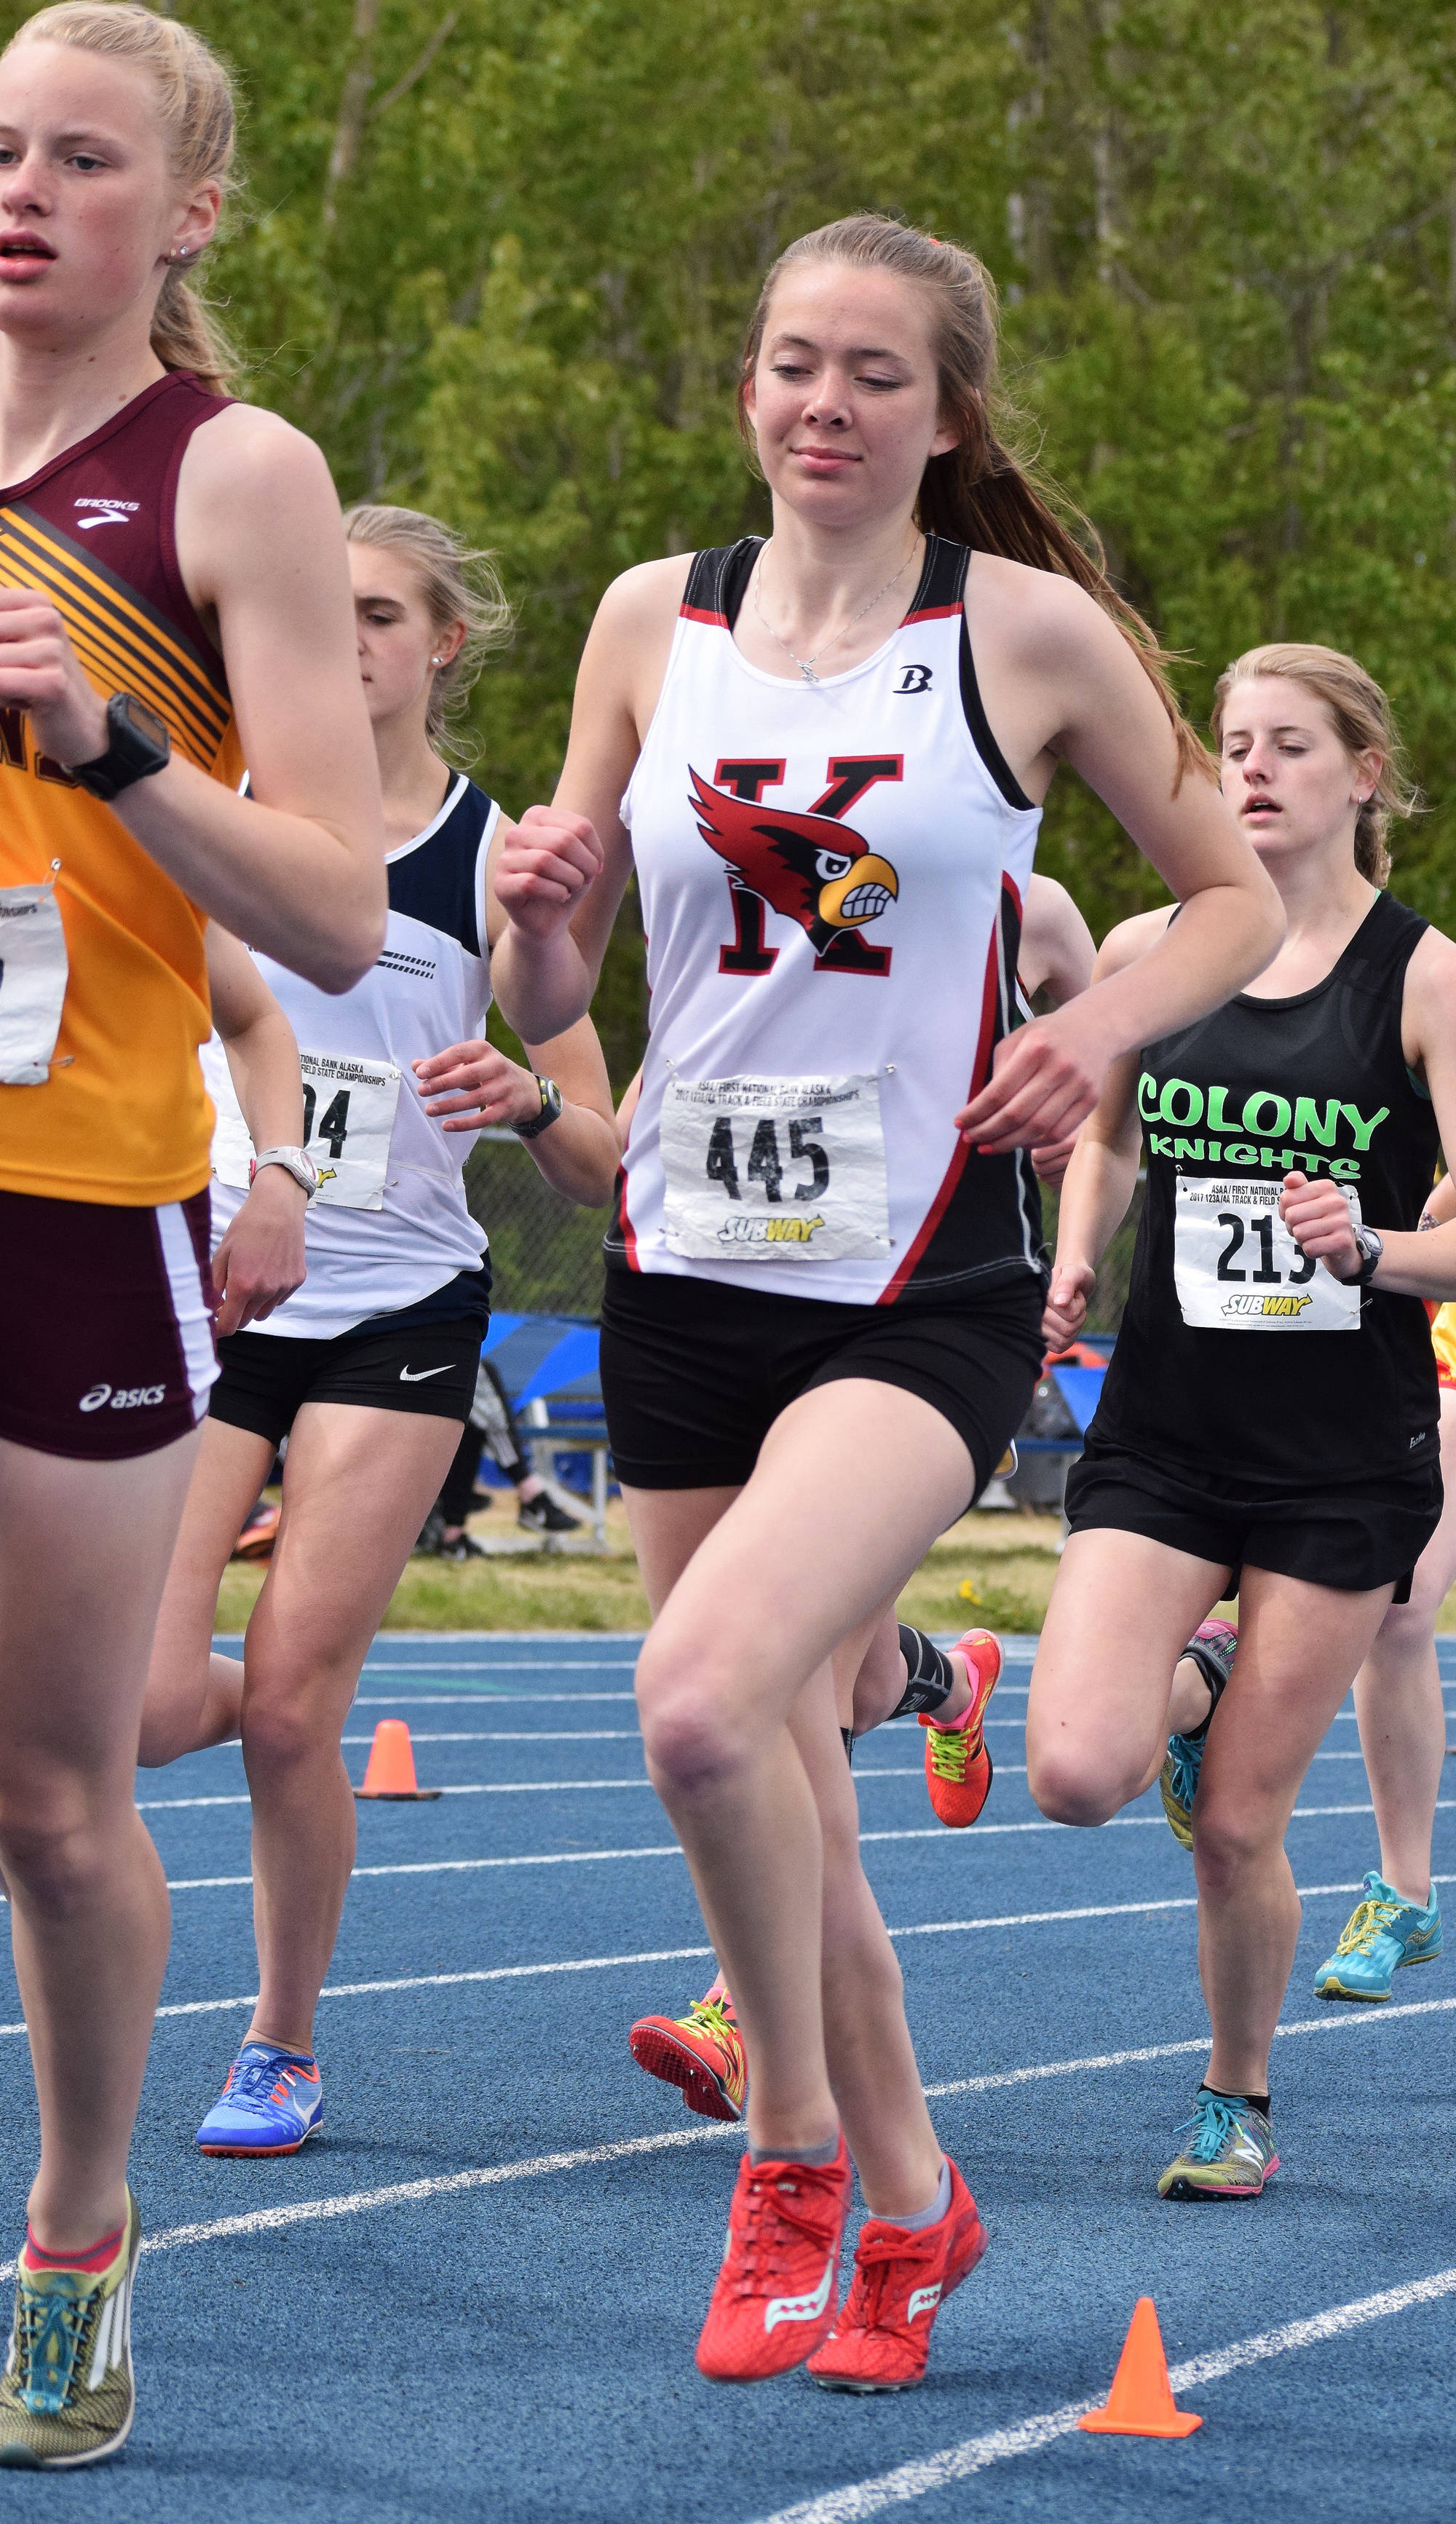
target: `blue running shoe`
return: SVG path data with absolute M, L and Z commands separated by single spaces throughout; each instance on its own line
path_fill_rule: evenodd
M 1173 1734 L 1168 1741 L 1167 1755 L 1159 1779 L 1160 1796 L 1170 1827 L 1184 1849 L 1192 1851 L 1192 1808 L 1200 1773 L 1208 1723 L 1228 1682 L 1238 1645 L 1238 1627 L 1222 1619 L 1212 1619 L 1202 1624 L 1182 1655 L 1192 1660 L 1210 1688 L 1211 1704 L 1208 1718 L 1194 1735 Z
M 196 2133 L 200 2152 L 216 2157 L 262 2157 L 296 2153 L 321 2126 L 321 2079 L 315 2059 L 258 2041 L 247 2042 L 231 2066 L 221 2094 Z
M 1394 1969 L 1434 1960 L 1441 1953 L 1442 1937 L 1438 1894 L 1432 1882 L 1429 1907 L 1423 1908 L 1405 1899 L 1373 1870 L 1365 1875 L 1362 1895 L 1332 1955 L 1316 1974 L 1313 1993 L 1320 1999 L 1382 2002 L 1390 1999 Z

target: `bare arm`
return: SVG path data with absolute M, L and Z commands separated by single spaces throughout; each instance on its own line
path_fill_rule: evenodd
M 1028 883 L 1018 962 L 1019 976 L 1029 998 L 1043 995 L 1058 1008 L 1091 986 L 1097 952 L 1091 931 L 1072 896 L 1058 882 L 1035 873 Z
M 1456 1145 L 1456 946 L 1433 930 L 1428 930 L 1411 958 L 1406 975 L 1402 1014 L 1405 1058 L 1429 1092 L 1444 1146 Z M 1363 1220 L 1382 1235 L 1384 1249 L 1373 1275 L 1373 1286 L 1437 1303 L 1456 1299 L 1456 1203 L 1446 1191 L 1448 1177 L 1431 1197 L 1441 1221 L 1432 1232 L 1387 1230 L 1378 1216 Z M 1334 1277 L 1348 1281 L 1356 1275 L 1362 1258 L 1353 1238 L 1349 1208 L 1337 1185 L 1286 1175 L 1280 1200 L 1281 1216 L 1303 1252 L 1323 1261 Z
M 976 1146 L 995 1151 L 1064 1137 L 1093 1108 L 1112 1059 L 1222 1004 L 1267 964 L 1283 937 L 1284 917 L 1277 894 L 1211 779 L 1195 773 L 1179 780 L 1175 740 L 1162 705 L 1127 644 L 1093 601 L 1069 582 L 978 555 L 972 572 L 977 636 L 989 644 L 994 672 L 982 678 L 991 720 L 1017 775 L 1040 795 L 1057 761 L 1070 761 L 1112 811 L 1184 907 L 1183 915 L 1149 949 L 1119 970 L 1102 970 L 1090 991 L 998 1044 L 991 1082 L 956 1120 Z
M 587 1011 L 631 866 L 631 849 L 619 812 L 657 696 L 690 560 L 681 558 L 641 565 L 612 584 L 601 603 L 578 670 L 567 756 L 553 807 L 531 809 L 493 848 L 488 897 L 493 987 L 504 1013 L 525 1042 L 541 1041 L 563 1032 Z
M 538 1137 L 524 1143 L 545 1179 L 567 1197 L 588 1208 L 608 1204 L 620 1159 L 607 1068 L 591 1019 L 584 1018 L 552 1042 L 527 1047 L 534 1067 L 528 1071 L 486 1042 L 461 1044 L 413 1067 L 425 1108 L 447 1132 L 477 1131 L 486 1127 L 510 1127 L 533 1118 L 540 1110 L 539 1077 L 553 1077 L 564 1098 L 559 1118 Z
M 254 1147 L 298 1146 L 303 1141 L 303 1098 L 297 1044 L 290 1025 L 241 944 L 212 921 L 206 943 L 214 1016 Z M 306 1274 L 304 1222 L 307 1204 L 304 1189 L 279 1165 L 264 1167 L 220 1241 L 213 1261 L 213 1279 L 219 1300 L 218 1331 L 223 1336 L 267 1316 L 302 1284 Z
M 1084 1324 L 1100 1258 L 1127 1213 L 1137 1182 L 1142 1133 L 1136 1103 L 1138 1058 L 1132 1051 L 1112 1062 L 1097 1107 L 1083 1125 L 1061 1189 L 1057 1248 L 1043 1329 L 1049 1345 L 1063 1348 Z M 1094 967 L 1097 979 L 1118 974 L 1152 946 L 1168 925 L 1169 913 L 1162 910 L 1131 920 L 1109 934 Z
M 230 930 L 330 992 L 346 991 L 367 970 L 382 941 L 385 910 L 382 821 L 375 757 L 359 679 L 347 565 L 336 498 L 319 450 L 274 416 L 236 405 L 197 429 L 182 460 L 176 509 L 177 549 L 184 581 L 201 614 L 215 618 L 256 802 L 247 801 L 175 751 L 164 770 L 121 791 L 111 809 L 182 891 Z M 80 666 L 59 614 L 39 593 L 0 591 L 0 700 L 25 708 L 39 746 L 67 766 L 93 759 L 107 751 L 106 701 Z

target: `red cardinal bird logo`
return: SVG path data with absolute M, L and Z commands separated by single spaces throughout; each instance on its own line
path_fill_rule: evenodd
M 807 934 L 819 958 L 824 958 L 839 941 L 851 947 L 853 934 L 882 914 L 898 896 L 898 878 L 894 866 L 839 818 L 811 812 L 795 812 L 749 801 L 709 786 L 689 766 L 695 795 L 690 800 L 702 838 L 721 856 L 744 886 L 777 911 L 798 921 Z

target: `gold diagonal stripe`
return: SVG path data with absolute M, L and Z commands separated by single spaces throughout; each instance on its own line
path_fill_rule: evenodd
M 23 526 L 9 524 L 16 512 L 4 511 L 9 526 L 0 549 L 6 544 L 27 556 L 59 598 L 83 610 L 93 623 L 142 661 L 177 695 L 178 704 L 211 726 L 225 726 L 230 704 L 227 697 L 199 677 L 187 655 L 165 637 L 158 626 L 141 608 L 128 607 L 105 581 L 73 560 L 44 538 L 27 534 Z
M 227 705 L 219 706 L 211 695 L 205 703 L 170 671 L 169 663 L 153 647 L 136 638 L 124 623 L 113 619 L 86 592 L 72 586 L 66 573 L 53 567 L 44 552 L 22 556 L 6 550 L 9 537 L 0 542 L 0 567 L 14 571 L 13 584 L 22 585 L 40 580 L 73 629 L 107 645 L 113 659 L 121 661 L 123 675 L 138 670 L 152 678 L 155 687 L 175 700 L 175 706 L 195 725 L 215 734 L 226 721 Z M 24 561 L 31 562 L 31 576 L 27 582 Z
M 45 517 L 22 504 L 2 512 L 21 536 L 27 534 L 49 552 L 56 564 L 72 569 L 78 581 L 87 585 L 139 625 L 145 637 L 160 646 L 185 680 L 209 700 L 228 703 L 225 671 L 213 669 L 174 623 L 132 585 L 106 565 L 99 556 L 85 550 Z
M 175 727 L 179 738 L 200 751 L 215 751 L 228 721 L 225 713 L 219 718 L 204 714 L 158 670 L 158 661 L 139 651 L 126 649 L 86 619 L 71 594 L 63 587 L 50 587 L 81 663 L 93 668 L 100 683 L 121 688 L 133 688 Z M 0 581 L 20 588 L 32 583 L 25 573 L 9 565 L 4 544 L 0 541 Z

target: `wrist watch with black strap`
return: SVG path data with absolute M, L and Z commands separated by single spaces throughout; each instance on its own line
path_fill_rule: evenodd
M 166 721 L 143 702 L 125 693 L 114 694 L 107 705 L 108 750 L 91 760 L 70 766 L 73 779 L 90 794 L 108 802 L 138 780 L 160 773 L 170 757 L 170 736 Z
M 537 1081 L 540 1092 L 540 1109 L 525 1121 L 510 1125 L 514 1134 L 524 1141 L 531 1141 L 537 1138 L 560 1117 L 563 1107 L 563 1097 L 556 1081 L 540 1076 Z
M 1366 1286 L 1371 1284 L 1383 1252 L 1383 1239 L 1377 1231 L 1361 1223 L 1352 1225 L 1352 1237 L 1362 1259 L 1358 1271 L 1342 1280 L 1341 1285 Z

